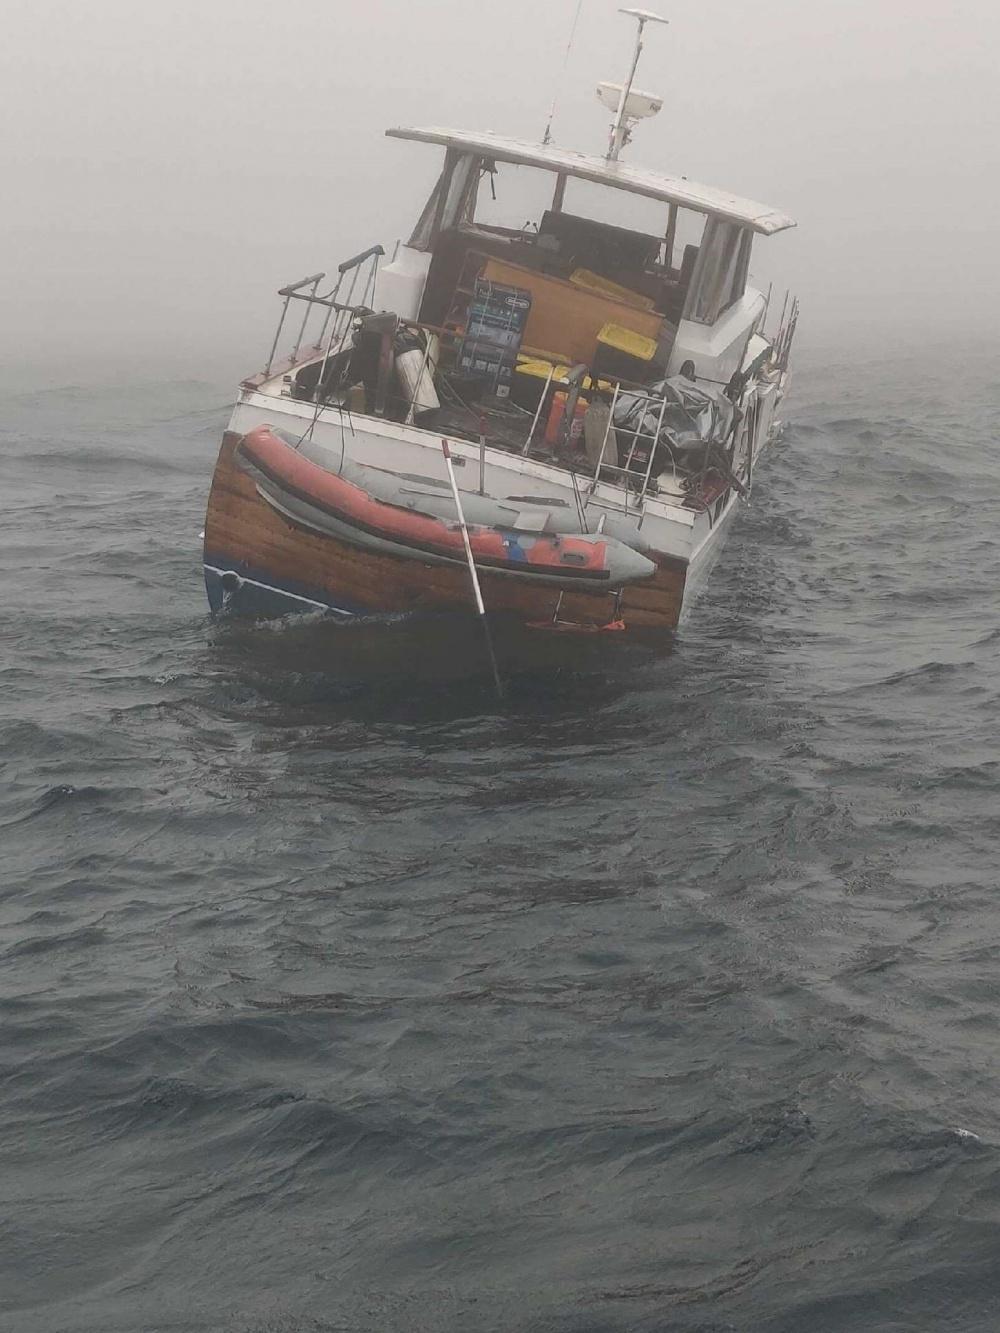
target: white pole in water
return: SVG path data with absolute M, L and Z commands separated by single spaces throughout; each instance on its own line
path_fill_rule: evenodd
M 667 24 L 669 21 L 650 11 L 631 8 L 623 8 L 618 11 L 638 20 L 638 28 L 632 62 L 626 83 L 623 87 L 615 121 L 612 128 L 607 160 L 616 161 L 623 146 L 627 131 L 625 126 L 626 106 L 641 53 L 643 48 L 642 39 L 645 24 L 651 21 Z
M 477 571 L 472 553 L 471 544 L 453 464 L 447 440 L 442 438 L 442 448 L 453 496 L 456 506 L 468 566 L 478 612 L 483 626 L 498 699 L 503 700 L 503 689 L 496 660 Z

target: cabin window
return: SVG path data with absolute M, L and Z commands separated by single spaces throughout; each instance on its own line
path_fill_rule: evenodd
M 743 296 L 746 287 L 752 238 L 751 232 L 723 219 L 710 217 L 707 221 L 684 312 L 684 318 L 705 325 L 713 325 L 721 314 Z
M 537 224 L 552 205 L 557 177 L 529 166 L 522 166 L 501 161 L 486 163 L 478 198 L 475 220 L 477 226 L 506 233 L 526 236 L 537 231 Z
M 448 149 L 443 170 L 424 208 L 408 243 L 411 248 L 425 251 L 430 250 L 441 231 L 453 228 L 461 223 L 470 221 L 474 215 L 481 163 L 479 158 L 471 154 L 458 154 Z

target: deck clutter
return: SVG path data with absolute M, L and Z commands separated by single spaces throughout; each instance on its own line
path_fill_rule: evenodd
M 745 497 L 785 386 L 798 305 L 786 303 L 774 335 L 767 334 L 771 299 L 748 285 L 752 241 L 794 224 L 768 207 L 619 161 L 630 123 L 656 100 L 619 87 L 610 150 L 603 158 L 493 135 L 434 129 L 388 131 L 391 136 L 445 148 L 444 166 L 411 235 L 387 263 L 380 245 L 342 264 L 328 291 L 319 273 L 283 289 L 283 312 L 265 370 L 244 381 L 216 473 L 206 527 L 206 580 L 212 605 L 259 614 L 312 606 L 346 614 L 428 610 L 470 605 L 458 510 L 464 510 L 476 576 L 487 611 L 511 611 L 531 623 L 672 627 L 697 566 L 703 566 L 739 496 Z M 502 192 L 507 172 L 547 172 L 552 196 L 536 222 L 516 229 L 482 220 L 477 209 L 482 185 Z M 641 230 L 572 211 L 573 189 L 584 186 L 624 205 L 634 196 L 662 205 L 662 231 Z M 442 463 L 442 439 L 459 489 L 453 496 Z M 639 20 L 639 34 L 653 15 L 629 10 Z M 288 334 L 295 334 L 289 354 L 277 355 Z

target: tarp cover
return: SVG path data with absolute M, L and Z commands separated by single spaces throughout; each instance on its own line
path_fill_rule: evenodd
M 619 443 L 626 453 L 631 447 L 631 438 L 640 422 L 637 448 L 645 458 L 649 441 L 657 428 L 661 398 L 667 402 L 657 443 L 665 448 L 674 462 L 683 465 L 688 464 L 693 448 L 710 442 L 720 444 L 727 441 L 733 422 L 733 404 L 720 389 L 696 384 L 683 376 L 672 376 L 639 393 L 621 390 L 615 405 L 614 426 L 621 432 Z

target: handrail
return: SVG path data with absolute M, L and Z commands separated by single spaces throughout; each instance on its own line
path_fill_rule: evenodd
M 305 307 L 299 332 L 293 349 L 291 353 L 291 361 L 296 361 L 310 316 L 312 312 L 312 307 L 307 301 Z M 311 295 L 316 296 L 320 279 L 323 275 L 319 274 L 313 277 L 311 284 Z M 301 299 L 300 292 L 295 292 L 286 297 L 286 306 L 289 299 Z
M 326 276 L 325 272 L 320 272 L 304 278 L 295 283 L 289 285 L 278 290 L 277 295 L 282 296 L 289 297 L 310 284 L 317 284 Z
M 376 245 L 371 247 L 350 259 L 345 261 L 338 266 L 338 272 L 342 275 L 353 268 L 358 266 L 363 263 L 368 259 L 376 256 L 380 257 L 384 257 L 385 251 L 381 245 Z
M 291 299 L 297 296 L 301 288 L 312 285 L 314 297 L 319 281 L 326 275 L 322 273 L 307 276 L 298 282 L 285 287 L 278 290 L 278 295 L 285 298 L 281 316 L 276 331 L 265 369 L 265 375 L 269 375 L 272 367 L 278 344 Z M 295 350 L 296 355 L 306 326 L 304 319 Z M 307 319 L 309 312 L 308 307 L 305 314 Z
M 289 298 L 323 306 L 335 311 L 360 311 L 367 310 L 367 307 L 351 305 L 338 302 L 331 297 L 322 297 L 316 294 L 298 291 L 290 294 Z
M 344 317 L 357 314 L 359 308 L 354 306 L 354 294 L 362 266 L 368 260 L 372 261 L 362 298 L 362 306 L 370 300 L 374 304 L 379 257 L 385 254 L 384 248 L 377 244 L 339 265 L 337 282 L 328 297 L 317 298 L 315 285 L 310 297 L 303 298 L 297 294 L 296 299 L 313 300 L 327 308 L 316 346 L 322 346 L 326 337 L 325 348 L 313 399 L 319 405 L 323 379 L 334 342 L 345 338 L 348 319 Z M 348 271 L 352 276 L 346 302 L 341 303 L 337 300 Z M 312 306 L 307 305 L 307 318 Z M 331 324 L 331 316 L 335 310 L 336 314 Z M 327 327 L 331 330 L 327 339 Z

